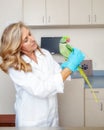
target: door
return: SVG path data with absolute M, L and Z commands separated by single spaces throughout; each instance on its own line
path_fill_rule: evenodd
M 70 24 L 73 25 L 80 25 L 91 24 L 91 0 L 70 0 L 70 12 L 69 10 L 70 16 Z
M 85 126 L 88 127 L 104 127 L 104 100 L 99 100 L 99 101 L 97 104 L 93 99 L 91 100 L 92 99 L 87 99 L 85 102 Z
M 94 92 L 98 98 L 99 102 L 95 102 L 95 101 L 92 94 L 91 90 L 88 88 L 89 89 L 85 89 L 85 126 L 88 127 L 104 127 L 104 88 L 96 88 L 92 89 L 94 90 Z
M 58 98 L 59 114 L 59 125 L 62 127 L 84 127 L 84 81 L 81 77 L 80 79 L 73 79 L 70 81 L 66 80 L 65 82 L 64 93 L 62 93 L 58 94 Z
M 69 20 L 68 13 L 68 0 L 46 0 L 46 5 L 47 19 L 47 24 L 50 25 L 48 24 L 53 25 L 64 25 L 68 24 Z
M 46 24 L 46 17 L 45 4 L 45 0 L 24 0 L 23 3 L 23 19 L 25 23 L 25 24 L 30 25 L 42 25 Z
M 93 4 L 92 2 L 93 6 L 93 19 L 92 23 L 95 24 L 104 24 L 104 0 L 93 0 Z

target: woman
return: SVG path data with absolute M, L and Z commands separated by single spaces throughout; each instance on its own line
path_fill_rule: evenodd
M 69 57 L 69 61 L 66 62 L 62 64 L 63 70 L 61 68 L 58 63 L 56 63 L 49 52 L 43 49 L 40 49 L 37 43 L 34 39 L 28 27 L 21 22 L 17 22 L 19 23 L 14 23 L 8 26 L 4 31 L 1 38 L 0 55 L 2 58 L 2 64 L 1 62 L 0 67 L 4 72 L 8 73 L 14 83 L 14 84 L 16 91 L 16 100 L 15 104 L 16 118 L 16 126 L 19 127 L 33 126 L 42 127 L 54 127 L 58 126 L 58 116 L 57 97 L 57 93 L 63 93 L 64 85 L 64 80 L 73 72 L 71 71 L 76 71 L 79 64 L 83 61 L 84 57 L 83 53 L 79 50 L 75 49 Z

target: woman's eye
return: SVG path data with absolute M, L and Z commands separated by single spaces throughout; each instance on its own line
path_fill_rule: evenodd
M 24 43 L 28 42 L 28 38 L 25 38 L 24 42 L 26 42 Z
M 31 33 L 29 33 L 29 36 L 31 36 Z

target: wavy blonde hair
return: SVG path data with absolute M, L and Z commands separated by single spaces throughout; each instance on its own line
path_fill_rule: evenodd
M 22 71 L 26 72 L 32 71 L 30 64 L 25 62 L 22 58 L 21 56 L 23 55 L 23 54 L 20 49 L 22 38 L 22 28 L 24 27 L 28 29 L 29 29 L 28 27 L 21 22 L 17 22 L 19 23 L 14 23 L 9 25 L 4 31 L 1 37 L 0 46 L 0 55 L 2 60 L 0 66 L 0 67 L 4 72 L 8 73 L 8 69 L 11 67 L 12 67 L 17 70 L 24 70 Z M 42 53 L 39 47 L 38 45 L 38 50 Z

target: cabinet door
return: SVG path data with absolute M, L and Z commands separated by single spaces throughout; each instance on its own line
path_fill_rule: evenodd
M 14 1 L 16 0 L 7 0 L 9 1 L 5 0 L 0 0 L 0 32 L 1 34 L 1 30 L 5 28 L 5 26 L 6 26 L 11 23 L 19 21 L 23 20 L 22 19 L 22 1 L 20 0 Z
M 24 19 L 23 17 L 25 23 L 29 25 L 63 25 L 68 24 L 68 0 L 24 0 L 23 6 L 24 4 L 23 11 L 23 15 Z
M 68 24 L 69 20 L 68 22 L 68 0 L 46 0 L 46 5 L 47 19 L 47 24 L 56 25 L 64 25 Z
M 95 101 L 90 90 L 91 89 L 85 89 L 85 126 L 88 127 L 92 127 L 90 126 L 95 127 L 93 126 L 98 127 L 104 127 L 104 90 L 103 88 L 97 89 L 98 88 L 94 89 L 94 91 L 99 100 L 99 101 L 97 104 Z
M 73 25 L 79 25 L 90 24 L 91 22 L 91 0 L 70 0 L 70 12 L 69 10 L 70 14 L 70 24 Z
M 65 82 L 64 93 L 62 94 L 63 93 L 58 94 L 58 98 L 59 114 L 59 125 L 62 127 L 83 127 L 84 125 L 84 80 L 82 79 L 73 79 L 70 81 L 66 80 Z
M 23 6 L 23 16 L 24 22 L 28 25 L 42 25 L 46 23 L 46 19 L 45 8 L 45 0 L 24 0 L 23 3 L 24 1 Z
M 92 99 L 93 100 L 89 99 L 91 100 L 86 100 L 85 103 L 85 126 L 88 127 L 104 127 L 104 100 L 101 100 L 97 103 Z
M 103 14 L 104 10 L 104 0 L 93 0 L 93 22 L 92 20 L 93 24 L 104 24 L 104 12 Z

